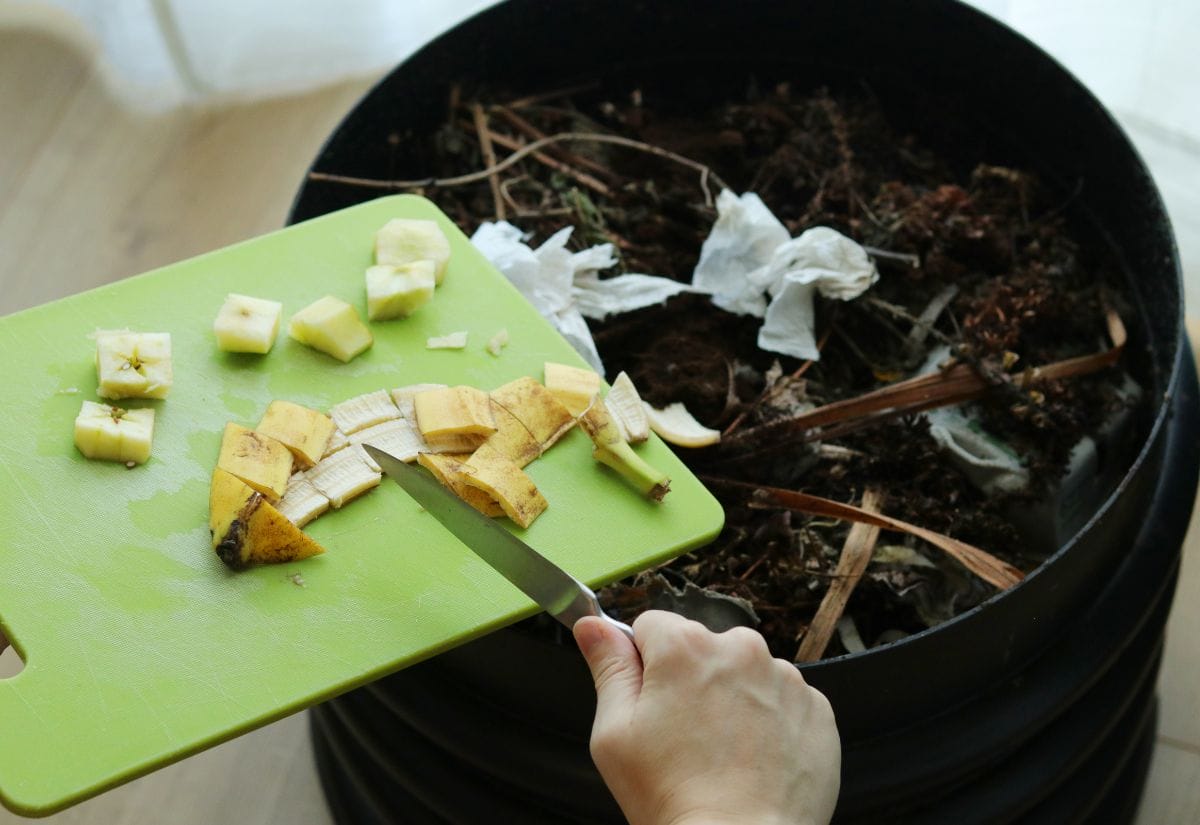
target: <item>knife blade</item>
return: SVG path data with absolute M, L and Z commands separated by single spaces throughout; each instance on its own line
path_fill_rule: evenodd
M 599 617 L 633 639 L 633 632 L 630 626 L 607 615 L 592 590 L 490 518 L 479 512 L 448 490 L 432 476 L 369 444 L 363 447 L 389 476 L 454 536 L 553 617 L 570 629 L 579 618 L 590 615 Z

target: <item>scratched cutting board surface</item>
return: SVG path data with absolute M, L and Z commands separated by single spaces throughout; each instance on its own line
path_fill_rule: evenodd
M 0 625 L 27 664 L 21 674 L 0 681 L 0 800 L 19 813 L 47 813 L 536 612 L 537 608 L 389 482 L 306 528 L 329 552 L 301 563 L 231 573 L 210 550 L 207 519 L 209 481 L 226 421 L 254 426 L 270 399 L 288 399 L 321 409 L 362 392 L 420 382 L 463 383 L 489 389 L 525 374 L 541 379 L 544 360 L 584 365 L 571 348 L 430 202 L 411 195 L 373 201 L 57 302 L 0 318 L 0 386 L 6 387 L 0 413 Z M 672 476 L 672 491 L 660 506 L 647 501 L 590 457 L 590 441 L 577 429 L 527 469 L 551 506 L 521 537 L 577 577 L 598 586 L 709 541 L 723 524 L 721 507 L 660 441 L 654 439 L 637 449 Z M 433 301 L 408 319 L 371 324 L 376 344 L 348 365 L 289 340 L 284 331 L 266 357 L 218 352 L 210 325 L 227 292 L 238 292 L 283 301 L 285 318 L 325 294 L 338 295 L 364 310 L 363 271 L 371 263 L 373 233 L 391 217 L 433 217 L 451 238 L 452 260 Z M 73 421 L 84 399 L 97 400 L 91 331 L 123 327 L 172 333 L 175 380 L 168 400 L 127 402 L 157 409 L 152 458 L 140 468 L 85 460 L 73 446 Z M 425 338 L 460 330 L 470 332 L 465 351 L 427 351 Z M 485 343 L 503 327 L 512 339 L 498 358 L 485 351 Z

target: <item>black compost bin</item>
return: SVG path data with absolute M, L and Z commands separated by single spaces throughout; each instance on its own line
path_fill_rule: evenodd
M 1131 455 L 1109 456 L 1101 474 L 1110 491 L 1080 530 L 1020 585 L 948 623 L 889 645 L 804 666 L 805 677 L 828 694 L 838 714 L 845 756 L 838 822 L 1128 822 L 1137 806 L 1154 731 L 1154 689 L 1165 624 L 1200 464 L 1195 371 L 1182 334 L 1182 300 L 1177 255 L 1163 205 L 1143 164 L 1115 122 L 1093 97 L 1047 55 L 991 18 L 956 2 L 674 2 L 510 0 L 465 22 L 425 47 L 376 86 L 341 124 L 312 166 L 316 171 L 374 178 L 425 178 L 433 133 L 445 119 L 450 84 L 533 92 L 587 78 L 615 90 L 638 84 L 686 104 L 711 105 L 752 77 L 764 84 L 787 80 L 796 89 L 869 87 L 892 121 L 933 147 L 1030 170 L 1071 197 L 1069 209 L 1107 239 L 1136 309 L 1124 363 L 1148 398 Z M 327 796 L 338 822 L 620 822 L 620 815 L 591 764 L 586 743 L 595 701 L 589 676 L 570 640 L 536 618 L 485 637 L 329 702 L 313 711 L 313 739 Z M 299 191 L 290 220 L 302 220 L 373 197 L 378 191 L 309 180 Z

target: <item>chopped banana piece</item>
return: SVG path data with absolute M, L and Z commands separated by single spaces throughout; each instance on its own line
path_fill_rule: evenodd
M 509 342 L 510 338 L 507 329 L 502 328 L 490 339 L 486 345 L 487 351 L 494 356 L 499 356 L 501 351 Z
M 640 457 L 624 439 L 620 429 L 609 412 L 606 405 L 600 404 L 589 408 L 579 419 L 580 427 L 587 433 L 594 443 L 593 457 L 618 473 L 630 484 L 647 496 L 660 502 L 670 490 L 670 478 Z
M 625 371 L 621 371 L 613 382 L 605 399 L 605 403 L 628 443 L 639 443 L 648 439 L 650 431 L 650 423 L 642 401 L 632 381 Z
M 439 454 L 471 453 L 480 446 L 488 437 L 484 435 L 465 435 L 454 434 L 446 436 L 425 438 L 426 447 L 424 451 Z
M 439 482 L 477 510 L 490 517 L 497 517 L 505 515 L 505 511 L 495 499 L 479 488 L 470 486 L 466 482 L 468 471 L 465 461 L 469 456 L 463 455 L 421 453 L 417 459 L 420 464 L 430 470 Z
M 296 473 L 290 479 L 284 496 L 275 507 L 297 527 L 302 527 L 328 510 L 331 505 L 329 499 L 318 491 L 308 478 L 302 473 Z
M 141 464 L 148 460 L 151 451 L 155 413 L 153 409 L 125 409 L 85 400 L 74 424 L 74 443 L 86 458 Z
M 541 444 L 515 416 L 497 402 L 492 401 L 492 412 L 497 428 L 479 447 L 477 451 L 486 450 L 512 461 L 522 469 L 541 454 Z
M 491 400 L 513 415 L 531 434 L 540 445 L 542 454 L 575 425 L 575 420 L 570 411 L 542 385 L 533 378 L 522 377 L 499 387 L 490 393 Z
M 422 260 L 398 265 L 381 264 L 366 269 L 367 316 L 369 320 L 378 321 L 407 317 L 431 300 L 435 290 L 434 265 L 432 261 Z
M 321 457 L 323 459 L 333 454 L 346 447 L 350 444 L 348 437 L 339 429 L 335 428 L 330 438 L 329 443 Z
M 282 303 L 274 301 L 230 293 L 219 311 L 214 323 L 214 330 L 219 350 L 230 352 L 264 354 L 270 351 L 278 334 L 282 312 Z
M 416 394 L 413 399 L 417 425 L 423 437 L 428 441 L 436 441 L 452 436 L 476 436 L 481 441 L 497 430 L 488 394 L 476 388 L 465 385 L 431 390 Z
M 288 335 L 297 341 L 332 356 L 344 362 L 348 362 L 371 346 L 373 342 L 371 332 L 363 323 L 354 307 L 348 303 L 333 296 L 325 296 L 296 313 L 289 321 Z
M 424 260 L 431 262 L 434 268 L 435 283 L 440 284 L 443 280 L 451 252 L 448 239 L 434 220 L 396 218 L 387 222 L 375 235 L 375 259 L 377 264 L 398 265 Z
M 293 458 L 291 452 L 283 443 L 230 421 L 225 428 L 221 444 L 217 467 L 230 473 L 263 495 L 272 503 L 279 501 L 283 495 L 292 472 Z
M 498 455 L 485 453 L 473 454 L 467 464 L 467 475 L 463 478 L 467 485 L 480 489 L 496 500 L 510 519 L 523 528 L 527 528 L 547 507 L 548 503 L 529 476 L 513 462 Z
M 98 383 L 97 395 L 105 399 L 144 398 L 162 399 L 167 397 L 173 381 L 170 333 L 138 333 L 123 331 L 119 332 L 98 332 L 95 337 L 97 347 L 96 356 Z
M 255 430 L 279 441 L 288 447 L 300 467 L 307 468 L 316 464 L 325 453 L 336 428 L 331 418 L 317 411 L 289 401 L 276 400 L 271 402 Z
M 422 383 L 396 388 L 391 391 L 391 398 L 400 411 L 402 417 L 415 423 L 414 397 L 419 393 L 436 389 L 444 389 L 448 385 L 433 383 Z
M 210 527 L 213 548 L 221 560 L 233 569 L 242 569 L 256 563 L 293 562 L 325 552 L 322 547 L 305 534 L 282 513 L 270 504 L 263 495 L 222 469 L 217 467 L 214 472 L 210 489 Z
M 428 450 L 428 446 L 420 434 L 414 422 L 402 418 L 381 423 L 355 433 L 350 438 L 351 444 L 367 444 L 382 450 L 404 462 L 413 462 L 420 453 Z
M 597 373 L 591 370 L 546 361 L 544 368 L 544 385 L 573 415 L 578 416 L 591 405 L 598 395 L 601 384 L 601 378 Z
M 347 400 L 333 406 L 330 415 L 337 428 L 348 436 L 358 431 L 387 420 L 393 420 L 401 417 L 399 409 L 393 401 L 391 395 L 385 390 L 377 390 Z
M 459 331 L 442 336 L 428 337 L 426 343 L 426 349 L 453 349 L 460 350 L 465 349 L 468 343 L 468 332 L 464 331 Z
M 330 455 L 306 472 L 306 476 L 316 489 L 329 499 L 334 508 L 339 508 L 352 499 L 379 485 L 381 481 L 381 473 L 369 465 L 365 459 L 366 454 L 359 444 Z
M 702 447 L 718 443 L 720 439 L 720 431 L 704 427 L 690 414 L 682 403 L 674 403 L 661 410 L 642 402 L 649 420 L 650 427 L 664 440 L 675 445 L 687 447 Z

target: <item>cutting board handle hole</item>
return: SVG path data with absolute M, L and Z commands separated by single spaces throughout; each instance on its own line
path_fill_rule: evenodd
M 0 680 L 14 677 L 24 669 L 24 661 L 14 646 L 8 643 L 2 633 L 0 633 Z

